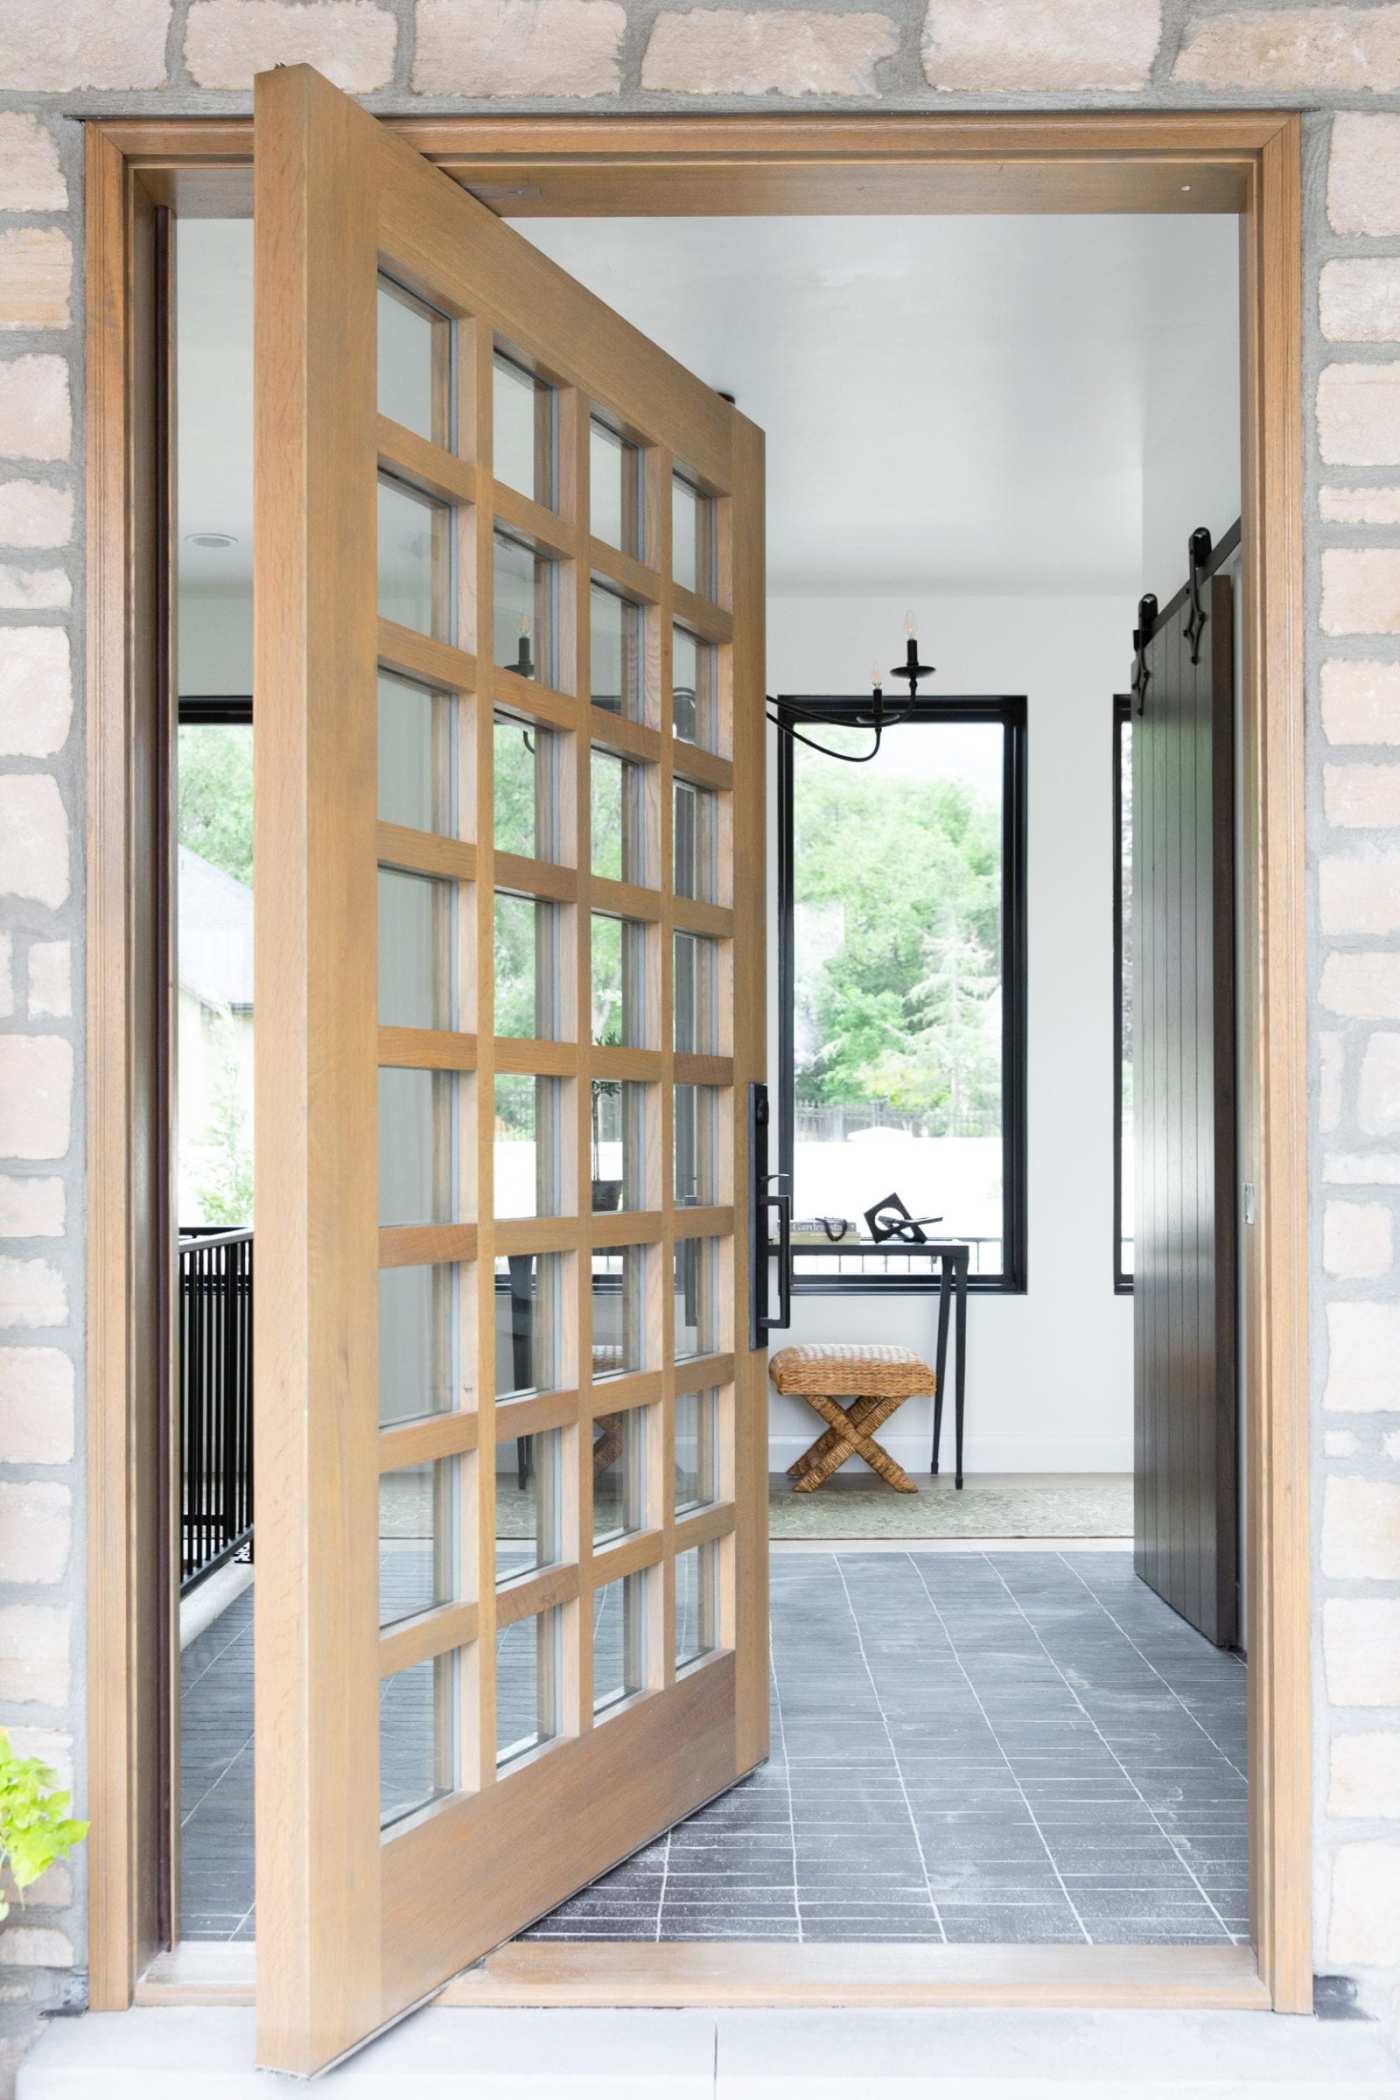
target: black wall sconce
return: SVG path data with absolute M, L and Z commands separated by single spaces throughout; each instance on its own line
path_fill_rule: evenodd
M 768 696 L 768 720 L 791 739 L 834 759 L 855 764 L 868 763 L 878 755 L 885 731 L 908 719 L 921 679 L 933 675 L 935 667 L 921 663 L 912 612 L 906 619 L 906 661 L 891 668 L 887 676 L 909 682 L 909 702 L 887 702 L 878 672 L 873 676 L 869 724 L 874 733 L 874 743 L 868 751 L 856 753 L 834 750 L 801 731 L 790 718 L 814 724 L 831 721 L 820 706 L 806 706 L 798 700 L 785 696 L 780 713 L 772 695 Z

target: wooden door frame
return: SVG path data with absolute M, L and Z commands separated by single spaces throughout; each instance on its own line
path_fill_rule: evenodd
M 550 1972 L 522 1972 L 510 1951 L 451 1990 L 452 2003 L 1075 2003 L 1271 2006 L 1308 2013 L 1312 2002 L 1300 119 L 1296 113 L 413 118 L 383 120 L 504 214 L 1238 211 L 1241 219 L 1244 717 L 1240 1175 L 1259 1192 L 1246 1252 L 1252 1948 L 881 1949 L 879 1963 L 823 1960 L 837 1950 L 658 1949 L 642 1978 L 607 1947 L 587 1973 L 552 1947 Z M 161 1196 L 150 1168 L 161 1086 L 157 855 L 163 849 L 153 771 L 167 730 L 169 667 L 157 661 L 165 493 L 156 443 L 163 322 L 151 293 L 163 209 L 227 214 L 251 200 L 251 119 L 149 118 L 92 121 L 86 134 L 87 393 L 89 1801 L 91 2002 L 96 2010 L 131 2002 L 159 1949 L 160 1832 L 166 1810 L 157 1781 L 170 1631 L 155 1595 L 162 1517 L 153 1478 L 162 1398 Z M 203 1978 L 142 1993 L 149 1998 L 227 1996 Z

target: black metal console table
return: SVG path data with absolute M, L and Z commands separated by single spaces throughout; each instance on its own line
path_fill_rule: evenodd
M 939 1304 L 935 1367 L 936 1381 L 931 1471 L 936 1476 L 939 1472 L 941 1435 L 951 1314 L 956 1355 L 955 1374 L 955 1488 L 961 1490 L 964 1484 L 963 1471 L 966 1368 L 966 1327 L 967 1291 L 971 1249 L 969 1243 L 927 1242 L 918 1251 L 939 1257 Z

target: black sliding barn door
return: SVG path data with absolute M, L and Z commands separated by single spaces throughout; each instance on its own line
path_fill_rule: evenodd
M 1143 602 L 1133 700 L 1134 1125 L 1136 1168 L 1134 1291 L 1135 1357 L 1135 1567 L 1144 1581 L 1205 1636 L 1221 1646 L 1236 1642 L 1238 1627 L 1235 1053 L 1233 807 L 1234 636 L 1232 579 L 1210 571 L 1237 540 L 1233 531 L 1213 559 L 1204 533 L 1192 537 L 1192 582 L 1153 620 L 1151 600 Z

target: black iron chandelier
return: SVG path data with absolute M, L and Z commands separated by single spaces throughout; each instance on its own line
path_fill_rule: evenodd
M 795 725 L 799 722 L 830 724 L 830 717 L 819 705 L 809 706 L 798 700 L 785 697 L 780 703 L 768 695 L 768 720 L 791 739 L 819 753 L 847 763 L 864 764 L 878 756 L 885 731 L 908 719 L 917 698 L 920 679 L 933 675 L 935 668 L 920 661 L 913 613 L 908 614 L 905 621 L 906 661 L 890 668 L 888 677 L 908 681 L 909 700 L 887 702 L 878 668 L 872 674 L 870 721 L 860 723 L 874 730 L 874 743 L 869 750 L 857 753 L 835 750 L 813 738 Z

